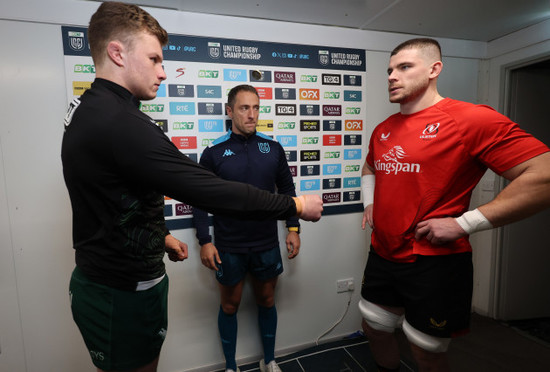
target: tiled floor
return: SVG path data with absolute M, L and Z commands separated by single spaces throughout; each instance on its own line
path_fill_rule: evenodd
M 470 334 L 453 340 L 449 350 L 449 356 L 452 372 L 512 372 L 535 371 L 550 371 L 550 343 L 544 341 L 508 325 L 473 313 Z M 310 348 L 289 355 L 277 357 L 277 361 L 283 372 L 377 372 L 367 341 L 364 337 L 354 337 L 356 338 L 337 341 Z M 402 352 L 402 359 L 401 372 L 412 372 L 416 371 L 406 339 L 402 333 L 398 331 L 398 337 Z M 240 366 L 241 372 L 248 372 L 259 371 L 258 362 Z

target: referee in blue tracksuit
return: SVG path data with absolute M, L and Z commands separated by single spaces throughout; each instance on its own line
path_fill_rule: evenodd
M 236 315 L 241 299 L 245 276 L 251 272 L 253 289 L 258 307 L 258 317 L 265 358 L 260 360 L 260 371 L 281 371 L 274 359 L 275 336 L 277 325 L 277 315 L 274 298 L 274 292 L 278 276 L 284 271 L 278 242 L 277 221 L 269 220 L 245 220 L 215 215 L 213 221 L 214 226 L 215 246 L 209 233 L 208 217 L 206 212 L 195 208 L 194 215 L 198 241 L 201 246 L 200 256 L 203 264 L 210 269 L 215 270 L 221 293 L 221 305 L 218 318 L 218 326 L 226 362 L 226 371 L 238 371 L 235 359 L 237 332 L 237 320 Z M 232 128 L 223 136 L 214 141 L 213 145 L 204 151 L 199 163 L 224 179 L 247 183 L 268 191 L 295 196 L 295 188 L 283 148 L 279 143 L 256 131 L 260 105 L 259 97 L 255 88 L 249 85 L 240 85 L 233 88 L 228 94 L 227 113 L 232 120 Z M 286 241 L 288 252 L 288 258 L 293 259 L 298 254 L 300 246 L 300 226 L 297 218 L 291 217 L 285 222 L 289 232 Z

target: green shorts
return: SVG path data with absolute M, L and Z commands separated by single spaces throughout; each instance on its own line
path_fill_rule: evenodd
M 121 370 L 134 369 L 150 363 L 159 355 L 167 330 L 167 311 L 168 277 L 164 277 L 162 281 L 150 289 L 142 291 L 125 291 L 99 284 L 90 280 L 76 266 L 71 278 L 69 290 L 72 314 L 75 322 L 79 328 L 94 364 L 98 368 L 104 370 Z

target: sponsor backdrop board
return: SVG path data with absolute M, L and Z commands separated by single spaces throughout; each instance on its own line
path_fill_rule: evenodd
M 239 84 L 249 84 L 255 86 L 260 96 L 260 115 L 257 129 L 281 143 L 286 151 L 288 162 L 295 181 L 297 194 L 320 194 L 325 202 L 325 214 L 338 214 L 362 211 L 361 195 L 361 167 L 367 150 L 365 89 L 366 71 L 365 50 L 218 38 L 177 35 L 170 34 L 168 44 L 164 49 L 164 66 L 167 76 L 154 100 L 142 102 L 140 109 L 154 119 L 181 152 L 197 162 L 204 148 L 226 132 L 231 123 L 225 112 L 226 96 L 232 87 Z M 88 45 L 86 28 L 61 26 L 69 102 L 87 90 L 96 75 Z M 192 227 L 192 208 L 184 203 L 166 198 L 165 216 L 169 229 Z

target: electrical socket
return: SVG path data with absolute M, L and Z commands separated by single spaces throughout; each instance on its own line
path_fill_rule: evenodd
M 336 285 L 337 289 L 337 293 L 347 292 L 350 291 L 354 291 L 354 280 L 353 278 L 349 278 L 347 279 L 343 279 L 337 280 Z

